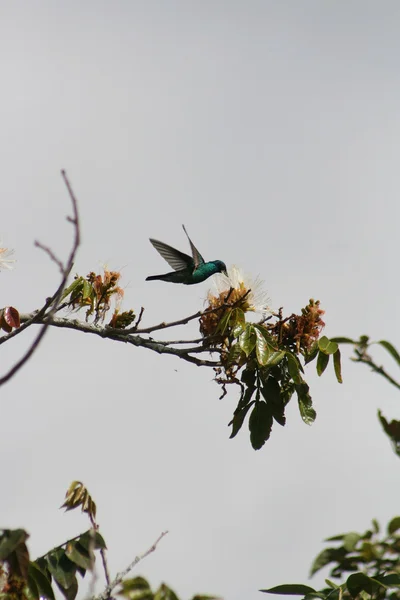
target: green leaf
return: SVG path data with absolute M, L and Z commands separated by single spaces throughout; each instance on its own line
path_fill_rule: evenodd
M 353 574 L 348 577 L 346 582 L 347 588 L 352 597 L 356 598 L 361 591 L 364 591 L 371 595 L 373 595 L 377 589 L 381 584 L 375 579 L 369 577 L 362 572 L 358 572 Z
M 376 559 L 377 558 L 379 558 L 379 553 L 378 549 L 375 545 L 370 542 L 366 542 L 364 541 L 361 546 L 360 553 L 361 557 L 364 562 L 369 562 Z
M 95 549 L 107 549 L 107 547 L 104 539 L 100 533 L 98 532 L 100 531 L 96 531 L 95 534 Z
M 380 529 L 380 527 L 378 521 L 376 519 L 372 519 L 372 523 L 373 527 L 375 533 L 379 533 Z
M 249 356 L 253 350 L 255 346 L 256 342 L 256 335 L 254 331 L 254 328 L 252 324 L 248 324 L 243 332 L 239 337 L 239 344 L 241 348 L 246 355 Z
M 87 550 L 77 541 L 73 541 L 68 543 L 66 549 L 66 555 L 72 562 L 86 570 L 92 570 L 94 566 L 95 559 L 94 552 L 91 553 Z
M 390 439 L 392 443 L 395 453 L 400 457 L 400 421 L 395 420 L 388 422 L 381 412 L 382 411 L 378 411 L 378 416 L 382 426 L 386 434 Z
M 354 532 L 350 532 L 344 536 L 343 543 L 344 548 L 348 551 L 346 552 L 351 552 L 356 548 L 357 544 L 361 538 L 361 537 L 358 533 Z
M 140 576 L 128 579 L 121 582 L 121 586 L 123 591 L 151 591 L 150 585 L 146 579 Z
M 300 364 L 297 358 L 290 352 L 286 352 L 287 362 L 289 373 L 293 380 L 296 384 L 301 384 L 302 380 L 300 373 Z
M 217 333 L 219 333 L 224 334 L 228 326 L 230 320 L 231 314 L 231 309 L 228 309 L 223 315 L 220 320 L 217 327 L 216 332 Z
M 252 368 L 246 367 L 243 371 L 241 377 L 241 381 L 249 387 L 255 387 L 255 385 L 256 371 L 254 367 Z
M 25 595 L 23 597 L 25 596 L 28 600 L 39 600 L 39 591 L 35 581 L 28 573 L 28 576 L 26 586 L 24 590 L 25 591 Z M 4 597 L 2 593 L 3 599 Z
M 242 350 L 240 347 L 239 343 L 234 343 L 230 348 L 224 364 L 228 366 L 230 365 L 237 364 L 237 363 L 239 359 L 242 355 Z
M 272 351 L 267 361 L 266 366 L 275 366 L 279 364 L 284 358 L 287 352 L 283 351 Z
M 309 425 L 313 424 L 316 418 L 316 412 L 313 407 L 311 407 L 305 403 L 302 399 L 299 399 L 299 406 L 301 417 L 306 424 Z
M 271 432 L 273 420 L 271 411 L 264 401 L 257 401 L 251 413 L 249 420 L 250 440 L 253 448 L 257 450 L 261 448 L 269 437 Z
M 300 584 L 285 584 L 277 586 L 267 589 L 262 589 L 258 591 L 272 594 L 287 595 L 300 595 L 304 596 L 306 594 L 312 593 L 316 593 L 316 590 L 306 585 Z
M 163 583 L 162 583 L 159 588 L 156 592 L 154 596 L 154 600 L 179 600 L 174 591 Z
M 305 364 L 307 364 L 311 362 L 315 359 L 317 355 L 319 350 L 318 346 L 318 342 L 316 341 L 311 348 L 307 353 L 305 357 Z
M 244 311 L 241 308 L 237 307 L 232 310 L 230 321 L 230 324 L 232 328 L 234 337 L 238 337 L 238 335 L 246 328 L 246 323 Z
M 83 281 L 84 281 L 82 277 L 80 277 L 76 279 L 63 291 L 63 293 L 61 297 L 61 301 L 63 300 L 69 295 L 73 292 L 80 288 L 81 290 L 83 286 Z
M 244 420 L 250 408 L 255 402 L 255 400 L 246 405 L 242 408 L 238 410 L 238 409 L 235 410 L 233 420 L 228 424 L 232 426 L 232 431 L 230 437 L 230 439 L 234 438 L 242 427 Z
M 320 351 L 319 351 L 318 355 L 317 364 L 317 373 L 320 377 L 322 375 L 328 365 L 330 356 L 329 354 L 326 354 Z
M 400 355 L 396 349 L 392 344 L 387 341 L 383 340 L 377 342 L 388 351 L 393 358 L 397 363 L 400 367 Z
M 257 327 L 253 327 L 256 335 L 256 354 L 258 363 L 262 366 L 266 366 L 270 353 L 269 347 L 265 338 L 261 331 Z
M 88 530 L 81 535 L 78 539 L 78 541 L 83 547 L 87 552 L 90 549 L 106 549 L 107 547 L 105 542 L 101 534 L 97 531 L 93 532 L 93 530 Z
M 325 538 L 324 542 L 338 541 L 342 541 L 345 537 L 348 534 L 340 534 L 327 538 Z
M 316 412 L 312 405 L 312 400 L 309 394 L 309 386 L 304 381 L 299 385 L 295 385 L 296 393 L 297 391 L 300 414 L 303 420 L 306 424 L 311 425 L 315 421 L 316 417 Z
M 377 577 L 375 578 L 384 585 L 390 588 L 391 587 L 396 587 L 400 586 L 400 575 L 395 573 L 391 574 Z
M 329 579 L 325 579 L 325 583 L 331 588 L 334 589 L 338 589 L 340 586 L 336 584 L 330 580 Z
M 356 341 L 346 337 L 333 337 L 335 338 L 331 338 L 331 342 L 335 342 L 339 344 L 351 344 L 353 345 L 357 343 Z
M 327 548 L 320 552 L 314 560 L 312 564 L 309 577 L 311 577 L 318 571 L 334 560 L 334 556 L 331 549 Z
M 243 332 L 243 328 L 241 324 L 237 324 L 233 326 L 232 331 L 232 335 L 234 339 L 238 338 L 241 334 Z
M 6 560 L 11 553 L 21 544 L 22 544 L 28 539 L 29 535 L 25 530 L 21 529 L 11 530 L 5 529 L 0 537 L 0 561 Z
M 329 340 L 326 336 L 322 336 L 319 340 L 318 342 L 318 346 L 320 351 L 326 354 L 334 354 L 338 349 L 338 345 L 336 342 Z
M 145 578 L 141 577 L 137 577 L 126 580 L 121 583 L 121 588 L 118 592 L 118 595 L 122 595 L 131 600 L 153 600 L 154 596 L 152 592 L 149 584 Z
M 71 587 L 76 579 L 75 575 L 76 569 L 76 565 L 68 559 L 63 549 L 57 549 L 46 556 L 48 567 L 51 574 L 57 583 L 61 586 L 63 593 Z
M 22 543 L 17 546 L 14 551 L 10 553 L 6 560 L 8 564 L 10 573 L 25 580 L 27 579 L 28 575 L 29 557 L 29 553 L 26 544 Z
M 285 405 L 281 396 L 281 390 L 278 381 L 271 376 L 264 380 L 261 388 L 261 392 L 263 396 L 270 408 L 273 417 L 280 425 L 284 426 L 286 422 L 285 413 Z
M 41 598 L 45 598 L 48 600 L 55 600 L 55 596 L 52 588 L 51 583 L 45 574 L 40 569 L 36 562 L 31 562 L 29 565 L 29 569 L 28 571 L 29 575 L 35 582 L 39 592 Z
M 82 292 L 82 296 L 83 300 L 85 300 L 89 298 L 93 295 L 93 287 L 91 283 L 90 283 L 85 279 L 83 282 Z
M 398 517 L 394 517 L 389 523 L 387 527 L 388 535 L 393 535 L 399 528 L 400 530 L 400 516 L 396 516 Z
M 74 574 L 74 578 L 71 584 L 68 588 L 65 588 L 57 582 L 57 586 L 60 590 L 66 599 L 67 600 L 75 600 L 78 590 L 78 583 L 75 575 Z
M 341 383 L 343 382 L 342 378 L 341 369 L 341 358 L 340 349 L 339 349 L 334 353 L 333 357 L 334 369 L 336 377 L 338 382 Z

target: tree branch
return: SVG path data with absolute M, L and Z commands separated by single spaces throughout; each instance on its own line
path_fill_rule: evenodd
M 232 308 L 239 304 L 250 294 L 251 290 L 247 290 L 236 302 L 232 304 L 228 304 L 228 300 L 232 293 L 232 287 L 228 292 L 224 302 L 219 306 L 215 308 L 210 308 L 203 311 L 199 311 L 187 317 L 171 322 L 166 323 L 166 322 L 159 323 L 158 325 L 151 326 L 147 328 L 138 329 L 136 325 L 130 329 L 124 330 L 128 333 L 136 333 L 141 334 L 146 333 L 150 333 L 155 331 L 177 326 L 180 325 L 184 325 L 193 320 L 199 318 L 204 315 L 217 312 L 227 307 L 231 307 Z
M 66 328 L 82 332 L 96 335 L 102 338 L 130 344 L 136 347 L 143 347 L 161 354 L 167 354 L 175 356 L 198 366 L 215 367 L 221 366 L 219 361 L 213 361 L 201 359 L 191 355 L 206 352 L 212 353 L 215 349 L 210 349 L 202 345 L 189 348 L 174 348 L 167 346 L 162 342 L 142 337 L 138 335 L 127 335 L 127 330 L 120 330 L 108 327 L 101 327 L 91 324 L 82 322 L 76 319 L 62 318 L 51 316 L 50 313 L 35 322 L 61 328 Z M 28 321 L 32 323 L 32 314 L 20 314 L 21 322 Z
M 28 349 L 18 362 L 0 379 L 0 385 L 4 384 L 12 378 L 29 359 L 38 347 L 50 324 L 51 318 L 55 313 L 61 298 L 68 277 L 72 269 L 78 247 L 80 243 L 80 231 L 77 201 L 64 170 L 61 173 L 67 188 L 72 203 L 73 213 L 73 217 L 67 217 L 67 220 L 71 222 L 74 226 L 74 240 L 65 268 L 62 264 L 49 249 L 38 243 L 36 243 L 46 251 L 62 270 L 62 279 L 56 291 L 51 298 L 47 300 L 43 308 L 34 316 L 29 324 L 25 323 L 25 328 L 32 324 L 41 320 L 46 313 L 48 308 L 52 306 L 51 310 L 47 314 L 47 320 L 34 340 Z M 13 335 L 9 334 L 6 339 L 10 339 Z M 18 328 L 18 334 L 24 329 Z M 7 341 L 3 338 L 2 342 Z
M 167 535 L 168 531 L 163 531 L 157 539 L 147 551 L 142 554 L 135 557 L 128 567 L 116 575 L 112 582 L 107 586 L 103 593 L 94 598 L 93 600 L 107 600 L 110 596 L 112 592 L 123 580 L 130 571 L 142 560 L 155 551 L 158 544 L 165 535 Z
M 355 353 L 358 358 L 351 358 L 355 362 L 359 362 L 368 365 L 374 372 L 379 374 L 382 376 L 390 383 L 398 389 L 400 389 L 400 383 L 396 381 L 393 377 L 390 376 L 382 366 L 378 366 L 373 360 L 371 356 L 366 352 L 361 352 L 355 348 Z

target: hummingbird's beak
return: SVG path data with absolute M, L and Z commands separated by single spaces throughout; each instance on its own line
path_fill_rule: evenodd
M 226 269 L 224 269 L 223 272 L 223 273 L 229 280 L 229 277 Z

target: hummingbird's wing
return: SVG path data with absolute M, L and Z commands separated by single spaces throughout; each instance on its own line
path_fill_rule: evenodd
M 154 247 L 172 268 L 176 271 L 187 269 L 189 267 L 193 269 L 194 266 L 192 257 L 160 241 L 150 238 L 150 241 Z
M 188 234 L 184 225 L 182 225 L 186 235 L 187 235 L 190 245 L 192 253 L 194 264 L 195 271 L 200 265 L 201 265 L 205 263 L 204 259 L 203 258 L 197 249 L 192 242 Z

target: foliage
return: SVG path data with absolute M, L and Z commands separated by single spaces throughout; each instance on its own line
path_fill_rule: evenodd
M 62 507 L 67 511 L 79 508 L 88 516 L 92 526 L 89 530 L 57 546 L 42 556 L 32 561 L 26 544 L 29 534 L 23 529 L 12 530 L 8 529 L 0 530 L 0 600 L 55 600 L 57 596 L 57 587 L 66 600 L 75 600 L 79 587 L 78 574 L 83 578 L 88 570 L 93 572 L 96 560 L 96 550 L 100 553 L 107 585 L 104 592 L 95 598 L 97 600 L 106 600 L 112 597 L 113 591 L 119 586 L 121 595 L 133 600 L 145 599 L 152 600 L 178 600 L 176 594 L 163 583 L 156 592 L 152 593 L 149 584 L 141 577 L 125 580 L 126 575 L 144 558 L 156 549 L 158 543 L 167 532 L 163 532 L 145 553 L 135 558 L 131 564 L 111 581 L 109 576 L 106 555 L 107 546 L 96 522 L 96 504 L 85 486 L 79 481 L 73 481 L 67 490 Z M 197 595 L 192 600 L 217 600 L 215 596 Z
M 247 322 L 243 305 L 245 296 L 229 306 L 229 299 L 220 298 L 220 302 L 213 301 L 213 307 L 225 307 L 218 316 L 214 313 L 204 315 L 200 320 L 201 332 L 208 338 L 211 347 L 217 347 L 221 353 L 221 367 L 216 368 L 217 375 L 216 380 L 222 385 L 224 398 L 227 384 L 238 384 L 241 389 L 240 398 L 230 423 L 232 427 L 231 438 L 235 437 L 242 427 L 245 419 L 249 415 L 250 442 L 255 450 L 260 449 L 270 436 L 274 420 L 283 427 L 286 423 L 285 408 L 295 392 L 296 393 L 301 417 L 306 424 L 312 424 L 316 417 L 301 361 L 306 365 L 316 359 L 317 374 L 322 375 L 327 367 L 332 354 L 335 373 L 338 381 L 342 383 L 339 345 L 325 336 L 318 338 L 324 325 L 319 301 L 310 300 L 308 305 L 299 314 L 284 318 L 281 311 L 260 323 Z
M 25 530 L 19 529 L 15 530 L 2 530 L 0 536 L 0 580 L 2 581 L 0 595 L 1 600 L 19 599 L 24 600 L 39 600 L 39 598 L 45 598 L 49 600 L 55 600 L 54 582 L 67 600 L 74 600 L 78 591 L 78 585 L 77 574 L 84 578 L 87 570 L 92 570 L 95 562 L 95 550 L 106 548 L 104 540 L 99 532 L 91 529 L 54 548 L 44 555 L 33 561 L 30 560 L 28 549 L 25 543 L 29 536 Z
M 105 321 L 105 317 L 111 306 L 111 299 L 115 297 L 115 309 L 109 325 L 115 328 L 126 328 L 135 320 L 135 312 L 132 310 L 119 314 L 119 306 L 124 293 L 122 289 L 118 284 L 121 276 L 119 272 L 104 269 L 103 275 L 92 272 L 85 277 L 76 275 L 73 282 L 64 290 L 61 300 L 69 299 L 62 307 L 68 306 L 76 310 L 86 307 L 86 320 L 93 316 L 93 320 L 94 324 Z
M 0 600 L 38 600 L 42 598 L 49 600 L 55 600 L 54 583 L 59 588 L 66 600 L 74 600 L 78 591 L 78 583 L 77 574 L 84 578 L 87 570 L 92 571 L 95 563 L 95 551 L 99 549 L 101 554 L 106 550 L 106 545 L 95 521 L 96 511 L 96 506 L 88 491 L 82 483 L 74 480 L 67 490 L 65 500 L 61 508 L 68 510 L 80 507 L 82 511 L 88 515 L 92 525 L 91 529 L 61 544 L 35 560 L 31 562 L 26 542 L 29 536 L 27 532 L 21 529 L 14 530 L 4 529 L 0 535 Z
M 312 299 L 299 315 L 293 314 L 283 318 L 282 310 L 256 323 L 247 320 L 248 313 L 254 310 L 249 299 L 253 291 L 241 283 L 216 296 L 208 295 L 209 305 L 206 310 L 198 314 L 200 330 L 203 337 L 200 348 L 191 351 L 218 353 L 219 361 L 206 365 L 214 368 L 217 382 L 223 389 L 222 398 L 227 394 L 227 384 L 234 384 L 240 387 L 240 396 L 231 421 L 231 438 L 235 437 L 242 427 L 247 416 L 252 447 L 258 451 L 269 439 L 274 421 L 284 426 L 286 422 L 285 409 L 292 396 L 296 393 L 301 419 L 310 426 L 317 416 L 304 374 L 304 366 L 315 360 L 317 373 L 321 376 L 325 371 L 332 355 L 334 371 L 338 382 L 342 383 L 340 350 L 337 342 L 319 336 L 325 324 L 322 320 L 323 311 L 320 307 L 320 302 Z M 77 275 L 71 285 L 62 294 L 63 308 L 86 309 L 86 321 L 91 317 L 95 326 L 104 321 L 107 312 L 111 306 L 111 298 L 116 296 L 117 306 L 108 326 L 119 330 L 118 339 L 122 340 L 134 335 L 133 345 L 145 345 L 138 333 L 151 333 L 155 330 L 183 323 L 189 320 L 142 329 L 137 329 L 143 312 L 134 326 L 129 329 L 136 316 L 133 310 L 119 314 L 119 302 L 122 297 L 122 291 L 118 284 L 120 273 L 105 270 L 103 276 L 91 273 L 85 278 Z M 173 346 L 174 342 L 154 342 L 151 337 L 152 350 L 161 351 L 156 345 Z M 171 348 L 171 352 L 183 358 L 189 351 Z M 192 362 L 203 365 L 204 361 L 192 358 Z
M 175 592 L 164 583 L 161 584 L 157 590 L 153 592 L 147 580 L 142 577 L 136 577 L 131 579 L 125 580 L 122 584 L 120 589 L 117 593 L 128 600 L 179 600 L 179 599 Z M 191 600 L 218 600 L 218 598 L 214 596 L 204 595 L 195 595 Z
M 363 533 L 351 532 L 334 536 L 325 541 L 330 542 L 338 542 L 339 544 L 324 549 L 315 559 L 312 565 L 310 575 L 313 575 L 326 566 L 331 565 L 330 577 L 339 578 L 351 573 L 340 586 L 326 579 L 327 588 L 318 591 L 308 586 L 294 584 L 282 585 L 260 591 L 268 593 L 284 595 L 289 594 L 302 596 L 307 599 L 316 598 L 335 600 L 342 598 L 354 598 L 359 597 L 363 600 L 373 597 L 378 600 L 386 598 L 390 600 L 398 600 L 400 596 L 400 517 L 394 517 L 387 526 L 385 535 L 379 535 L 380 529 L 378 522 L 373 520 L 372 527 Z

